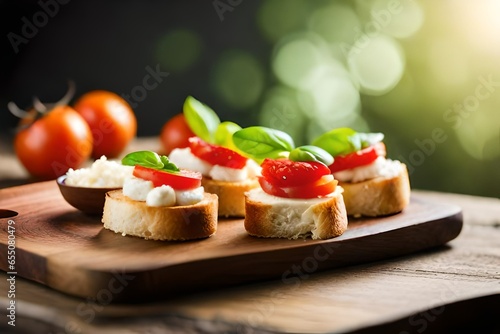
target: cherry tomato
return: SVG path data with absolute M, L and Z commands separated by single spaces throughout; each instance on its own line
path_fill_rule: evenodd
M 244 168 L 247 162 L 247 159 L 236 152 L 230 149 L 221 146 L 215 145 L 210 144 L 204 141 L 197 137 L 190 137 L 189 140 L 189 146 L 193 155 L 213 165 L 218 165 L 230 168 L 239 169 Z
M 179 172 L 168 172 L 136 165 L 133 171 L 133 175 L 139 178 L 146 180 L 152 181 L 154 186 L 157 187 L 163 185 L 168 185 L 177 190 L 187 190 L 196 188 L 201 186 L 201 181 L 202 177 L 201 173 L 193 171 L 187 170 L 182 170 Z
M 361 150 L 342 156 L 336 156 L 333 163 L 329 167 L 332 173 L 361 166 L 367 165 L 375 161 L 377 157 L 386 155 L 386 150 L 385 145 L 382 141 L 378 143 Z
M 270 182 L 263 177 L 259 177 L 259 182 L 263 190 L 267 193 L 275 196 L 289 198 L 300 198 L 304 199 L 321 197 L 329 194 L 335 191 L 338 181 L 334 179 L 332 174 L 322 176 L 318 181 L 292 187 L 280 187 Z
M 75 169 L 80 167 L 84 161 L 90 157 L 92 146 L 92 134 L 88 125 L 81 115 L 72 108 L 68 106 L 58 106 L 50 111 L 45 113 L 42 117 L 26 128 L 17 133 L 14 143 L 14 148 L 17 156 L 28 172 L 34 176 L 44 179 L 55 178 L 66 173 L 69 168 Z
M 334 178 L 327 166 L 319 162 L 310 161 L 306 162 L 297 162 L 285 159 L 265 159 L 261 165 L 262 169 L 262 177 L 259 178 L 259 182 L 262 188 L 265 192 L 275 196 L 291 198 L 312 198 L 324 196 L 333 192 L 338 182 Z
M 169 155 L 171 151 L 176 148 L 184 148 L 189 146 L 188 138 L 195 136 L 195 135 L 189 127 L 186 121 L 183 112 L 175 116 L 168 121 L 164 124 L 161 130 L 160 136 L 160 140 L 165 150 L 165 154 Z
M 97 90 L 88 92 L 80 97 L 74 106 L 75 110 L 79 112 L 88 123 L 92 132 L 94 141 L 92 153 L 92 158 L 98 158 L 104 155 L 109 158 L 113 158 L 118 156 L 135 136 L 137 129 L 137 123 L 135 115 L 129 104 L 122 98 L 116 94 L 108 91 Z
M 331 173 L 328 167 L 322 163 L 313 161 L 303 162 L 297 162 L 285 159 L 280 159 L 276 160 L 270 159 L 265 159 L 261 165 L 262 169 L 262 175 L 271 183 L 279 187 L 291 187 L 316 181 L 323 176 Z

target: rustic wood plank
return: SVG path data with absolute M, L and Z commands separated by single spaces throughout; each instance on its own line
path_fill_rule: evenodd
M 347 231 L 340 237 L 327 240 L 293 240 L 253 238 L 244 231 L 243 220 L 220 220 L 217 234 L 209 239 L 186 242 L 168 242 L 148 241 L 133 237 L 124 237 L 102 228 L 99 217 L 90 217 L 74 209 L 63 200 L 54 180 L 0 190 L 0 206 L 19 213 L 15 220 L 18 275 L 47 285 L 63 292 L 82 297 L 92 297 L 116 281 L 119 274 L 125 274 L 131 278 L 125 291 L 114 297 L 114 301 L 135 301 L 170 297 L 183 293 L 230 286 L 260 280 L 281 278 L 286 284 L 291 284 L 312 272 L 402 255 L 444 244 L 459 235 L 462 225 L 460 209 L 454 206 L 433 203 L 418 195 L 413 197 L 409 206 L 404 212 L 389 217 L 351 220 Z M 0 268 L 8 272 L 5 256 L 7 249 L 7 218 L 0 221 L 0 235 L 5 236 L 0 242 L 2 249 Z

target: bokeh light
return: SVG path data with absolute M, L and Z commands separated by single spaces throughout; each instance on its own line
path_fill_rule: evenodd
M 374 24 L 378 24 L 381 30 L 387 34 L 397 38 L 406 38 L 411 36 L 420 29 L 424 21 L 424 16 L 423 9 L 417 1 L 413 0 L 401 0 L 397 1 L 391 0 L 375 0 L 371 9 L 371 16 Z
M 231 50 L 224 53 L 218 60 L 214 68 L 213 75 L 214 90 L 218 97 L 228 105 L 236 110 L 241 110 L 245 108 L 252 107 L 259 99 L 263 90 L 265 76 L 262 66 L 252 54 L 237 50 Z
M 336 126 L 337 121 L 359 111 L 360 103 L 360 94 L 348 75 L 339 75 L 335 68 L 325 66 L 320 68 L 321 70 L 320 75 L 315 76 L 314 80 L 308 88 L 299 94 L 302 109 L 313 119 L 323 123 L 332 128 Z
M 351 43 L 356 39 L 356 30 L 360 28 L 360 20 L 352 8 L 344 3 L 336 2 L 328 6 L 316 9 L 310 17 L 308 21 L 308 29 L 322 36 L 328 43 L 342 43 L 340 42 Z
M 500 53 L 500 42 L 497 40 L 500 35 L 500 1 L 496 0 L 482 0 L 480 1 L 461 1 L 457 2 L 454 10 L 455 24 L 459 31 L 459 34 L 471 44 L 475 48 L 481 51 L 492 52 L 498 57 Z
M 399 44 L 391 38 L 383 35 L 372 37 L 365 35 L 365 41 L 356 44 L 350 51 L 348 55 L 348 65 L 351 72 L 361 85 L 361 92 L 371 95 L 382 95 L 394 88 L 401 78 L 404 72 L 405 66 L 405 56 Z
M 475 159 L 487 161 L 495 159 L 500 157 L 500 113 L 492 111 L 492 109 L 488 109 L 481 108 L 467 115 L 457 127 L 455 131 L 461 145 L 468 154 Z
M 316 68 L 327 61 L 328 50 L 326 45 L 320 37 L 314 34 L 305 34 L 293 35 L 283 40 L 277 45 L 273 55 L 272 66 L 273 72 L 280 81 L 291 87 L 299 89 L 304 89 L 310 86 L 314 80 L 315 72 Z
M 168 32 L 158 40 L 155 52 L 155 57 L 161 67 L 168 71 L 177 72 L 182 72 L 188 69 L 196 63 L 201 53 L 202 43 L 200 37 L 193 31 L 185 29 L 177 29 Z

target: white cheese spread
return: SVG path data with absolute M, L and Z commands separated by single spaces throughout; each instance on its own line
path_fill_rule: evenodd
M 139 178 L 134 177 L 130 177 L 125 180 L 122 191 L 124 195 L 134 200 L 139 201 L 146 201 L 149 192 L 154 189 L 153 183 L 151 181 L 147 181 Z
M 103 156 L 95 161 L 90 167 L 77 169 L 76 170 L 70 169 L 68 170 L 65 184 L 72 186 L 100 188 L 119 188 L 123 186 L 124 180 L 132 175 L 134 166 L 125 166 L 118 162 L 117 161 L 107 160 L 106 156 Z
M 197 203 L 203 200 L 204 196 L 204 187 L 199 187 L 194 189 L 185 191 L 175 191 L 176 199 L 176 204 L 181 206 L 188 205 L 192 205 Z
M 154 187 L 152 182 L 135 177 L 132 176 L 126 179 L 123 186 L 123 194 L 133 200 L 146 202 L 146 205 L 154 207 L 164 206 L 185 205 L 193 205 L 203 200 L 204 196 L 204 187 L 199 187 L 189 190 L 178 191 L 167 185 L 163 185 L 159 187 Z
M 156 187 L 150 190 L 147 195 L 146 200 L 146 205 L 154 207 L 165 206 L 174 206 L 176 202 L 176 196 L 175 192 L 173 188 L 167 185 L 161 185 L 163 186 Z
M 191 153 L 190 148 L 184 148 L 180 149 L 174 149 L 170 154 L 169 159 L 180 168 L 197 171 L 206 176 L 208 176 L 214 180 L 222 181 L 237 182 L 243 181 L 258 176 L 261 172 L 261 167 L 254 161 L 248 158 L 246 165 L 241 169 L 230 168 L 218 165 L 212 165 L 209 163 L 200 159 Z
M 314 230 L 315 220 L 313 209 L 314 205 L 325 201 L 333 197 L 338 196 L 343 192 L 343 187 L 337 186 L 334 192 L 324 197 L 307 199 L 284 198 L 268 194 L 260 188 L 253 189 L 247 192 L 246 195 L 252 201 L 260 202 L 272 206 L 272 214 L 274 222 L 281 225 L 284 230 L 289 226 L 295 231 L 298 231 L 298 235 L 304 235 Z
M 402 165 L 400 161 L 387 159 L 383 157 L 378 157 L 374 162 L 368 165 L 358 167 L 337 172 L 333 173 L 334 177 L 340 181 L 345 182 L 351 182 L 353 183 L 360 182 L 378 177 L 394 177 L 400 174 L 402 169 Z

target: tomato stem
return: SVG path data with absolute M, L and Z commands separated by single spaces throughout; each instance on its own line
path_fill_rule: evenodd
M 75 93 L 75 84 L 72 80 L 68 80 L 68 89 L 64 96 L 57 102 L 48 104 L 44 104 L 38 97 L 33 97 L 33 106 L 28 111 L 20 108 L 12 101 L 7 104 L 8 109 L 12 114 L 21 119 L 16 130 L 19 131 L 28 127 L 45 114 L 57 106 L 62 105 L 67 105 L 73 97 Z

